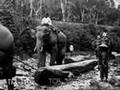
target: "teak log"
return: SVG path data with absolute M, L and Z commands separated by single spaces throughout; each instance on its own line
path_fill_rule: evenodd
M 57 65 L 45 67 L 40 68 L 36 71 L 34 76 L 35 82 L 41 85 L 42 84 L 49 84 L 49 79 L 54 78 L 59 78 L 61 79 L 68 78 L 72 72 L 74 76 L 75 74 L 75 76 L 80 74 L 81 73 L 92 70 L 93 68 L 94 70 L 94 68 L 97 64 L 97 60 L 95 59 L 91 60 L 87 60 L 79 62 L 72 63 L 61 65 Z

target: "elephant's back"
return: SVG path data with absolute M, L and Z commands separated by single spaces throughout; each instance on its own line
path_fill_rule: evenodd
M 4 26 L 0 24 L 0 50 L 6 51 L 7 50 L 13 45 L 14 39 L 12 34 L 9 30 L 9 29 Z

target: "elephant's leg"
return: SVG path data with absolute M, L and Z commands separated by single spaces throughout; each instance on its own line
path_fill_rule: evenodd
M 58 56 L 58 51 L 55 49 L 54 48 L 51 52 L 50 65 L 51 67 L 51 65 L 55 65 L 55 61 L 57 60 Z
M 57 54 L 56 53 L 52 53 L 51 55 L 50 62 L 50 66 L 55 65 L 56 57 L 57 59 Z
M 46 53 L 44 52 L 40 52 L 39 54 L 38 67 L 39 68 L 40 67 L 44 67 L 46 62 Z
M 63 50 L 59 50 L 58 55 L 58 56 L 56 63 L 57 61 L 57 65 L 61 65 L 64 58 L 65 58 L 66 48 L 61 49 Z
M 57 65 L 61 65 L 63 60 L 65 56 L 64 54 L 59 54 L 57 60 L 56 61 Z

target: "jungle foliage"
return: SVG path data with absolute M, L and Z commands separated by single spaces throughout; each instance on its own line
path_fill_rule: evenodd
M 67 35 L 68 39 L 68 45 L 70 44 L 74 44 L 75 48 L 75 50 L 89 51 L 93 50 L 91 43 L 102 30 L 106 29 L 110 31 L 111 38 L 113 39 L 114 43 L 114 50 L 116 51 L 120 51 L 119 46 L 120 48 L 120 14 L 119 7 L 116 9 L 114 6 L 114 2 L 112 2 L 114 0 L 0 0 L 0 22 L 7 27 L 8 27 L 13 34 L 15 39 L 15 50 L 16 54 L 23 55 L 23 53 L 27 54 L 30 56 L 32 56 L 34 52 L 33 50 L 35 45 L 35 39 L 34 39 L 30 36 L 29 31 L 26 27 L 32 28 L 37 27 L 35 26 L 39 25 L 41 19 L 47 11 L 49 13 L 53 21 L 54 25 L 58 27 L 60 29 Z M 107 2 L 110 1 L 112 1 L 111 2 Z

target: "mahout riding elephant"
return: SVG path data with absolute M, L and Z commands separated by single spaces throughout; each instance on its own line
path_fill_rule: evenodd
M 13 68 L 13 64 L 12 66 L 13 62 L 14 49 L 13 51 L 14 44 L 14 39 L 12 34 L 7 27 L 4 26 L 0 24 L 0 79 L 7 79 L 7 82 L 9 86 L 8 85 L 8 89 L 11 84 L 12 86 L 11 80 L 12 82 L 12 77 L 16 76 L 15 75 L 16 70 L 14 66 Z M 10 80 L 11 81 L 8 80 L 9 78 Z
M 36 45 L 34 50 L 37 50 L 39 57 L 38 67 L 45 66 L 46 60 L 46 53 L 49 53 L 51 56 L 50 61 L 50 65 L 55 65 L 55 64 L 59 65 L 62 64 L 63 60 L 65 56 L 66 50 L 66 36 L 67 35 L 63 34 L 63 32 L 59 30 L 57 31 L 55 31 L 51 29 L 48 28 L 50 27 L 44 26 L 37 26 L 35 30 L 35 31 L 31 29 L 32 35 L 36 34 L 35 35 L 36 41 Z

